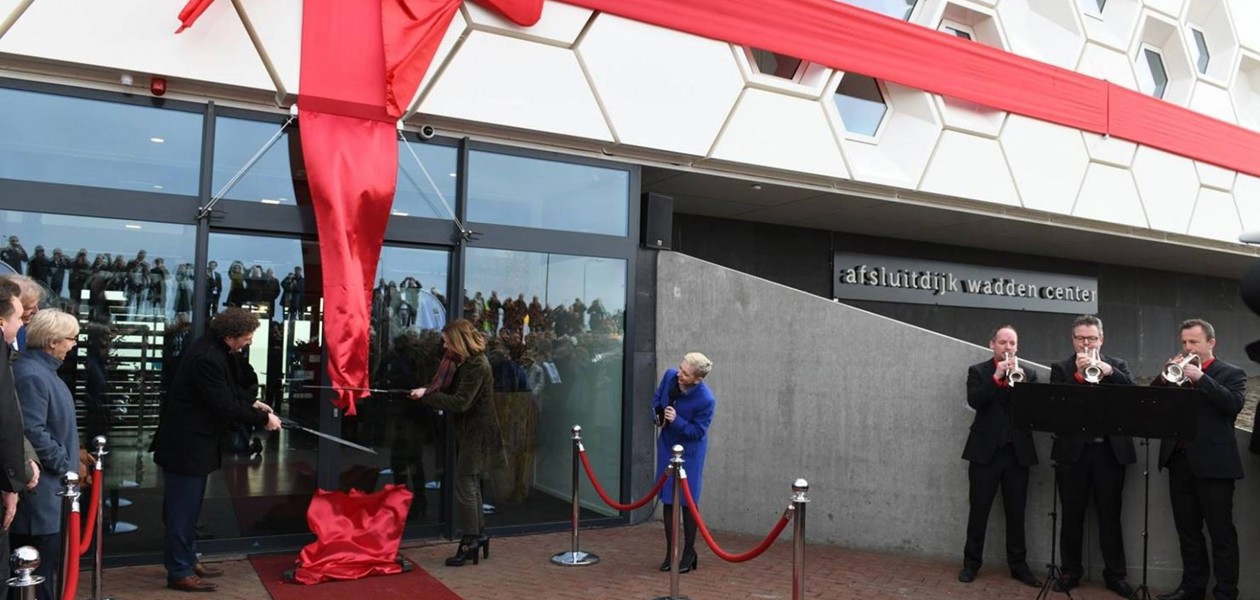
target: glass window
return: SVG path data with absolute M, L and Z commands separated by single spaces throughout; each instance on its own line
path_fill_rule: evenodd
M 900 19 L 908 19 L 911 12 L 916 4 L 916 0 L 840 0 L 853 5 Z
M 166 381 L 190 331 L 191 285 L 187 275 L 193 261 L 193 226 L 33 213 L 8 210 L 0 212 L 0 232 L 4 238 L 0 260 L 42 283 L 49 297 L 43 306 L 58 308 L 76 316 L 80 324 L 79 344 L 69 352 L 59 372 L 75 397 L 80 440 L 87 444 L 96 434 L 108 437 L 110 456 L 105 478 L 107 498 L 117 503 L 112 532 L 132 534 L 111 537 L 108 547 L 112 555 L 157 552 L 162 549 L 161 485 L 147 448 L 156 427 Z M 202 512 L 217 526 L 220 512 Z
M 620 492 L 620 454 L 626 288 L 626 261 L 616 259 L 473 248 L 468 251 L 464 314 L 491 337 L 487 351 L 495 374 L 495 398 L 508 450 L 509 469 L 486 477 L 487 502 L 498 506 L 497 514 L 488 518 L 488 525 L 567 520 L 571 505 L 571 426 L 581 425 L 593 467 L 606 491 L 616 498 Z M 599 514 L 610 514 L 583 476 L 581 496 L 585 507 Z
M 628 170 L 559 162 L 481 151 L 470 153 L 468 221 L 621 236 L 628 235 L 627 213 L 630 176 Z
M 371 305 L 371 336 L 368 349 L 369 377 L 372 388 L 394 390 L 408 390 L 426 385 L 435 375 L 442 355 L 441 330 L 447 322 L 447 282 L 450 254 L 443 250 L 386 247 L 382 249 Z M 441 483 L 446 447 L 445 421 L 434 411 L 400 393 L 378 393 L 357 403 L 357 416 L 343 418 L 341 436 L 379 451 L 378 456 L 344 448 L 340 454 L 339 481 L 343 489 L 374 491 L 387 484 L 407 485 L 414 494 L 408 521 L 415 523 L 436 523 L 443 505 Z
M 750 51 L 753 58 L 753 64 L 758 73 L 790 80 L 795 79 L 802 63 L 801 59 L 756 48 L 751 48 Z
M 973 36 L 970 31 L 960 26 L 954 25 L 942 25 L 941 30 L 957 37 L 967 40 L 973 40 Z
M 262 149 L 272 137 L 279 133 L 279 137 L 248 171 L 244 171 L 224 198 L 270 204 L 297 204 L 294 184 L 295 174 L 304 172 L 298 135 L 289 135 L 297 130 L 292 124 L 281 132 L 282 123 L 220 117 L 216 121 L 213 175 L 211 194 L 218 195 L 233 177 L 244 168 L 251 158 Z
M 456 195 L 458 151 L 453 147 L 408 141 L 399 143 L 399 166 L 396 191 L 392 212 L 394 216 L 406 216 L 453 219 Z
M 1168 78 L 1162 56 L 1159 51 L 1149 47 L 1143 47 L 1140 53 L 1137 71 L 1140 89 L 1145 92 L 1157 98 L 1163 98 L 1168 82 Z
M 1206 74 L 1210 60 L 1210 52 L 1204 34 L 1200 29 L 1194 28 L 1190 28 L 1194 42 L 1194 47 L 1197 70 L 1201 73 Z
M 875 136 L 888 110 L 877 81 L 871 77 L 854 73 L 846 73 L 835 91 L 834 100 L 846 130 L 852 133 L 869 136 Z
M 0 178 L 14 179 L 173 194 L 196 195 L 198 191 L 202 114 L 0 88 L 0 171 Z

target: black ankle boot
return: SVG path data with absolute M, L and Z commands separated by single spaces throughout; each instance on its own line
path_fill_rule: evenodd
M 490 537 L 488 534 L 483 534 L 478 537 L 478 542 L 481 548 L 482 553 L 482 557 L 488 559 L 489 555 Z
M 479 564 L 481 547 L 477 536 L 464 536 L 461 540 L 455 555 L 446 559 L 445 563 L 447 566 L 456 567 L 463 566 L 468 560 L 472 560 L 473 564 Z

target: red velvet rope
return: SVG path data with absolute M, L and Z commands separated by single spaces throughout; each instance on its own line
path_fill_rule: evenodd
M 96 469 L 90 494 L 90 498 L 87 515 L 87 525 L 83 532 L 83 535 L 79 543 L 79 554 L 81 555 L 87 552 L 92 542 L 93 535 L 101 500 L 101 492 L 103 480 L 103 474 L 100 469 Z
M 668 473 L 663 473 L 656 483 L 653 488 L 646 496 L 639 500 L 628 504 L 620 504 L 610 498 L 597 480 L 585 451 L 583 449 L 579 454 L 583 466 L 589 479 L 597 493 L 603 501 L 611 507 L 620 511 L 627 511 L 636 509 L 645 505 L 653 499 L 660 491 L 668 477 Z
M 786 513 L 780 518 L 774 527 L 764 539 L 754 548 L 742 554 L 734 555 L 723 551 L 712 537 L 705 524 L 693 500 L 687 478 L 681 478 L 682 488 L 688 503 L 688 509 L 695 520 L 699 531 L 715 554 L 723 560 L 730 562 L 744 562 L 755 558 L 764 552 L 782 532 L 790 520 Z
M 67 526 L 67 534 L 68 538 L 67 555 L 65 563 L 65 578 L 62 598 L 72 599 L 76 598 L 79 573 L 79 558 L 81 551 L 79 545 L 81 521 L 80 511 L 74 510 L 70 514 Z M 99 482 L 95 485 L 99 488 Z

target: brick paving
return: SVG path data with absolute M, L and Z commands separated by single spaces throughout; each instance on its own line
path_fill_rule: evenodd
M 460 568 L 445 568 L 442 560 L 454 551 L 454 543 L 433 541 L 407 545 L 402 551 L 466 600 L 549 599 L 576 600 L 607 599 L 647 600 L 669 595 L 669 575 L 656 570 L 663 556 L 661 526 L 659 522 L 636 526 L 582 531 L 580 549 L 598 554 L 602 562 L 590 567 L 559 567 L 548 562 L 551 555 L 569 548 L 569 534 L 556 533 L 493 539 L 490 560 Z M 982 600 L 1035 599 L 1038 591 L 1011 580 L 1003 567 L 985 568 L 973 584 L 957 583 L 958 561 L 918 559 L 895 555 L 858 552 L 830 546 L 810 545 L 806 551 L 806 598 L 873 600 L 912 598 L 952 598 Z M 722 562 L 706 547 L 700 548 L 699 569 L 681 577 L 680 594 L 693 600 L 792 599 L 791 545 L 784 540 L 753 561 L 737 564 Z M 268 594 L 248 561 L 238 559 L 217 562 L 227 571 L 216 594 L 185 594 L 166 590 L 162 566 L 125 567 L 106 571 L 103 582 L 105 595 L 124 600 L 151 600 L 188 597 L 222 600 L 267 600 Z M 751 537 L 718 533 L 714 535 L 726 552 L 743 552 L 759 541 Z M 1077 600 L 1111 600 L 1119 597 L 1094 583 L 1073 591 Z M 87 600 L 88 575 L 85 571 L 78 598 Z

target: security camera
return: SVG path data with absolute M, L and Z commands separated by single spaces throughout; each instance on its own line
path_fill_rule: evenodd
M 431 139 L 435 137 L 437 132 L 433 126 L 425 124 L 420 127 L 418 133 L 419 137 L 423 140 L 427 140 Z

